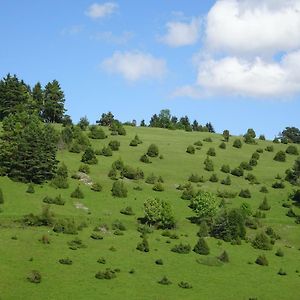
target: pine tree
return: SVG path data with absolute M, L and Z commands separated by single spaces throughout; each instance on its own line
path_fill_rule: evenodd
M 44 92 L 40 83 L 39 81 L 33 88 L 32 91 L 32 97 L 35 103 L 37 112 L 41 117 L 42 112 L 44 108 Z
M 193 250 L 196 253 L 203 255 L 208 255 L 210 252 L 209 248 L 204 238 L 199 238 L 199 239 Z

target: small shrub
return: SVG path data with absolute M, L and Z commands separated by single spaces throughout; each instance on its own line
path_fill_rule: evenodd
M 89 148 L 86 149 L 82 156 L 81 162 L 82 161 L 83 163 L 90 164 L 97 164 L 98 162 L 98 161 L 96 157 L 95 153 L 93 149 L 89 147 Z
M 88 165 L 84 164 L 85 165 L 80 165 L 79 169 L 78 170 L 78 171 L 83 173 L 88 174 L 90 173 L 90 167 Z
M 211 143 L 212 141 L 213 140 L 209 137 L 205 138 L 204 137 L 203 141 Z
M 265 151 L 261 148 L 259 148 L 255 150 L 257 151 L 255 152 L 259 153 L 263 153 Z
M 142 242 L 138 243 L 136 249 L 142 252 L 149 252 L 150 248 L 149 250 L 149 244 L 146 238 L 143 238 Z
M 146 179 L 145 182 L 149 184 L 155 184 L 153 183 L 157 182 L 158 178 L 159 177 L 155 176 L 152 172 Z
M 92 239 L 97 240 L 102 240 L 103 238 L 103 236 L 95 232 L 93 232 L 90 236 Z
M 195 148 L 191 145 L 189 145 L 186 150 L 187 153 L 191 154 L 195 154 Z
M 226 143 L 224 142 L 222 142 L 219 146 L 220 149 L 226 149 Z
M 119 220 L 115 220 L 112 224 L 112 229 L 114 230 L 119 229 L 117 230 L 125 231 L 126 229 L 125 225 Z
M 194 145 L 199 147 L 203 146 L 203 143 L 199 140 L 200 141 L 196 141 L 194 144 Z
M 31 183 L 28 185 L 27 191 L 26 189 L 26 193 L 32 193 L 30 194 L 35 193 L 34 185 Z
M 173 283 L 165 276 L 160 280 L 158 282 L 159 284 L 164 285 L 169 285 Z
M 259 255 L 256 260 L 255 263 L 262 266 L 268 266 L 268 264 L 269 264 L 267 259 L 265 255 Z
M 276 189 L 284 189 L 285 187 L 285 185 L 283 181 L 275 181 L 272 185 L 273 188 Z
M 293 218 L 297 217 L 296 213 L 294 212 L 292 208 L 290 208 L 286 214 L 286 216 Z
M 268 202 L 266 197 L 264 197 L 263 202 L 259 205 L 259 209 L 262 210 L 267 211 L 271 209 L 271 207 Z
M 127 189 L 125 185 L 122 181 L 115 181 L 113 184 L 111 191 L 113 196 L 116 197 L 122 198 L 126 198 L 127 196 Z
M 241 148 L 242 147 L 242 143 L 240 139 L 235 139 L 233 145 L 233 147 L 237 148 Z
M 67 258 L 61 258 L 63 259 L 59 259 L 59 263 L 61 264 L 68 265 L 72 265 L 73 263 L 73 261 L 71 259 Z
M 230 173 L 230 166 L 228 165 L 222 165 L 221 170 L 223 173 Z
M 57 233 L 72 234 L 77 234 L 78 232 L 78 227 L 74 220 L 73 219 L 63 218 L 65 219 L 60 219 L 55 222 L 53 229 L 53 231 Z
M 207 155 L 210 156 L 216 156 L 216 153 L 215 148 L 211 147 L 210 147 L 207 152 Z
M 275 254 L 275 255 L 279 257 L 283 257 L 284 255 L 284 254 L 283 250 L 279 248 L 279 250 L 278 248 Z
M 261 193 L 268 193 L 268 190 L 266 186 L 262 186 L 260 190 Z
M 50 244 L 50 240 L 48 235 L 44 234 L 45 235 L 42 235 L 41 239 L 38 240 L 43 244 Z
M 178 283 L 178 285 L 180 288 L 187 289 L 191 289 L 192 287 L 192 285 L 187 282 L 184 282 L 182 281 Z
M 240 177 L 244 175 L 244 170 L 241 168 L 240 167 L 233 169 L 231 172 L 231 174 L 235 176 Z
M 141 156 L 140 159 L 141 162 L 149 164 L 150 163 L 152 162 L 150 161 L 149 157 L 145 154 Z
M 256 235 L 256 236 L 252 242 L 252 246 L 257 249 L 266 250 L 271 250 L 272 248 L 272 246 L 270 240 L 267 235 L 263 234 L 265 233 L 260 233 Z
M 181 243 L 177 245 L 174 245 L 171 249 L 172 252 L 183 254 L 188 254 L 191 250 L 191 246 L 188 244 L 183 244 Z
M 223 251 L 218 258 L 219 260 L 225 263 L 228 263 L 229 261 L 229 257 L 226 251 Z
M 255 152 L 253 153 L 251 158 L 255 160 L 259 160 L 260 156 L 258 152 Z
M 214 182 L 218 182 L 219 178 L 218 180 L 217 174 L 213 173 L 209 179 L 209 181 Z
M 73 240 L 68 242 L 69 248 L 69 249 L 74 250 L 85 248 L 87 247 L 85 246 L 87 245 L 83 244 L 82 240 L 81 240 L 78 238 L 77 238 Z
M 274 157 L 273 159 L 276 161 L 281 162 L 285 162 L 286 160 L 286 156 L 285 152 L 281 151 L 278 151 Z
M 246 198 L 251 198 L 251 194 L 249 190 L 250 189 L 241 189 L 240 194 L 239 192 L 239 197 Z
M 101 151 L 101 155 L 106 156 L 104 157 L 109 157 L 113 155 L 112 150 L 109 145 L 108 147 L 104 146 Z
M 155 262 L 155 264 L 159 265 L 163 265 L 164 264 L 162 259 L 157 259 Z
M 199 176 L 198 174 L 191 174 L 188 179 L 188 181 L 195 183 L 202 182 L 204 182 L 204 180 L 203 176 Z
M 287 275 L 287 274 L 281 267 L 277 274 L 283 276 Z
M 71 198 L 83 199 L 84 197 L 84 195 L 79 186 L 77 186 L 77 187 L 71 194 Z
M 91 189 L 92 190 L 96 192 L 101 192 L 102 191 L 102 187 L 100 183 L 95 182 L 95 183 L 92 184 Z
M 251 165 L 247 162 L 243 161 L 244 162 L 241 162 L 239 167 L 244 170 L 252 171 L 251 170 L 253 169 Z
M 251 173 L 248 173 L 246 177 L 244 178 L 247 180 L 248 180 L 250 184 L 258 184 L 258 180 L 257 180 L 256 176 Z
M 106 259 L 103 257 L 100 258 L 96 261 L 101 264 L 106 264 Z
M 148 149 L 147 154 L 150 157 L 157 157 L 159 154 L 159 150 L 157 146 L 158 145 L 152 144 L 151 144 Z
M 113 140 L 109 142 L 109 147 L 110 147 L 112 151 L 118 151 L 120 146 L 120 142 L 116 140 Z
M 210 171 L 210 172 L 214 171 L 214 168 L 213 161 L 207 157 L 204 162 L 204 168 L 206 171 Z
M 199 239 L 193 250 L 194 252 L 199 254 L 202 255 L 208 255 L 210 252 L 209 248 L 204 238 L 199 238 Z
M 265 151 L 270 152 L 274 152 L 274 148 L 271 144 L 271 146 L 267 146 L 265 149 Z
M 95 274 L 95 278 L 99 279 L 103 279 L 110 280 L 116 278 L 116 274 L 115 270 L 113 270 L 109 268 L 108 268 L 104 271 L 100 271 Z
M 231 179 L 228 175 L 226 178 L 221 181 L 221 184 L 226 185 L 231 185 Z
M 136 147 L 138 146 L 138 141 L 134 139 L 132 141 L 131 139 L 129 146 Z
M 161 192 L 164 191 L 164 187 L 161 182 L 156 182 L 153 186 L 152 190 L 153 189 L 155 191 Z
M 209 235 L 209 228 L 206 221 L 202 221 L 200 224 L 199 229 L 197 233 L 197 236 L 201 238 L 202 236 L 202 238 L 210 236 Z
M 126 215 L 134 215 L 134 214 L 133 210 L 131 206 L 128 206 L 120 210 L 120 213 Z
M 237 193 L 232 191 L 224 190 L 222 191 L 218 190 L 217 192 L 217 196 L 221 198 L 235 198 L 237 195 Z
M 48 204 L 63 205 L 65 204 L 65 202 L 62 198 L 61 195 L 56 196 L 58 197 L 52 198 L 47 196 L 43 198 L 43 202 Z
M 291 145 L 287 147 L 286 152 L 287 154 L 294 155 L 299 155 L 299 152 L 296 146 L 292 145 Z
M 42 279 L 42 277 L 39 271 L 35 270 L 32 270 L 27 276 L 27 280 L 32 283 L 40 283 Z

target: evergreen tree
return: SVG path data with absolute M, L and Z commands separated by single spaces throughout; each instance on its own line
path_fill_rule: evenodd
M 45 88 L 44 95 L 44 109 L 42 115 L 43 119 L 47 122 L 55 123 L 61 123 L 65 112 L 64 104 L 65 100 L 63 91 L 62 91 L 59 83 L 57 80 L 53 80 L 53 81 L 48 83 Z
M 114 115 L 110 112 L 106 113 L 106 114 L 104 113 L 102 114 L 100 120 L 95 122 L 97 123 L 101 126 L 111 126 L 115 120 L 114 119 Z
M 44 92 L 40 83 L 39 81 L 33 88 L 32 91 L 32 97 L 35 103 L 37 112 L 41 117 L 42 112 L 44 108 Z
M 223 133 L 223 137 L 225 142 L 228 142 L 229 140 L 230 135 L 229 130 L 224 130 Z
M 202 255 L 208 255 L 210 252 L 210 250 L 204 238 L 199 238 L 199 239 L 193 250 L 194 252 L 199 254 Z

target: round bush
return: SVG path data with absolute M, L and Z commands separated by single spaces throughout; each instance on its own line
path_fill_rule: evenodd
M 111 191 L 113 196 L 116 197 L 122 198 L 126 198 L 127 196 L 127 189 L 125 185 L 122 181 L 115 181 L 113 184 Z
M 291 145 L 287 147 L 286 152 L 288 154 L 295 155 L 299 155 L 299 153 L 297 147 L 293 145 Z
M 191 145 L 190 144 L 187 148 L 186 152 L 190 154 L 195 154 L 195 148 Z
M 157 146 L 158 145 L 152 144 L 151 144 L 148 149 L 147 154 L 150 157 L 157 157 L 159 154 L 159 150 Z
M 237 148 L 241 148 L 242 147 L 242 143 L 240 139 L 235 139 L 233 145 L 233 147 Z
M 281 162 L 285 162 L 286 160 L 286 156 L 285 152 L 281 151 L 278 151 L 274 157 L 273 159 L 276 161 Z

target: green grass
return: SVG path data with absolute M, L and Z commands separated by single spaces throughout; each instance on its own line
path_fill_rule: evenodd
M 288 145 L 276 144 L 266 141 L 258 141 L 258 145 L 244 145 L 240 150 L 232 147 L 234 136 L 230 140 L 225 151 L 220 149 L 221 135 L 205 133 L 173 131 L 163 129 L 126 127 L 127 136 L 110 136 L 104 140 L 92 140 L 93 148 L 100 149 L 111 140 L 118 139 L 121 144 L 120 150 L 113 153 L 112 157 L 98 156 L 99 163 L 90 167 L 92 179 L 101 183 L 103 190 L 99 193 L 92 191 L 81 182 L 80 186 L 85 195 L 85 199 L 74 199 L 69 196 L 77 186 L 79 181 L 69 178 L 70 187 L 66 190 L 53 188 L 48 184 L 36 186 L 34 195 L 26 193 L 27 185 L 14 182 L 5 177 L 0 177 L 0 186 L 3 191 L 5 203 L 0 214 L 0 299 L 248 299 L 252 297 L 259 299 L 299 299 L 300 272 L 300 225 L 295 224 L 293 219 L 285 216 L 287 209 L 281 206 L 293 189 L 287 182 L 284 190 L 276 190 L 271 187 L 277 174 L 284 176 L 285 170 L 292 166 L 296 157 L 288 154 L 286 163 L 272 160 L 277 151 L 286 149 Z M 180 199 L 181 191 L 176 190 L 177 184 L 185 183 L 192 172 L 202 175 L 208 180 L 212 172 L 204 171 L 204 162 L 207 150 L 213 146 L 218 154 L 212 158 L 219 183 L 204 182 L 200 187 L 193 183 L 194 187 L 216 192 L 225 189 L 238 192 L 243 188 L 251 189 L 252 199 L 235 198 L 228 200 L 228 207 L 237 207 L 244 202 L 249 203 L 255 212 L 265 195 L 259 192 L 262 185 L 266 185 L 269 191 L 266 195 L 272 210 L 266 212 L 267 218 L 262 220 L 263 227 L 256 230 L 248 230 L 246 235 L 250 238 L 267 226 L 272 226 L 281 237 L 271 251 L 256 250 L 244 241 L 239 247 L 211 238 L 207 239 L 211 250 L 210 259 L 203 263 L 197 263 L 198 258 L 204 258 L 192 252 L 188 254 L 179 254 L 169 251 L 175 244 L 188 243 L 193 247 L 197 241 L 197 227 L 186 218 L 194 215 L 188 207 L 189 201 Z M 72 217 L 78 222 L 84 220 L 89 224 L 77 235 L 88 247 L 74 251 L 68 248 L 67 242 L 77 236 L 54 233 L 51 228 L 39 227 L 22 228 L 19 223 L 13 221 L 21 219 L 24 214 L 40 212 L 43 205 L 42 199 L 45 195 L 56 197 L 59 193 L 67 201 L 64 206 L 50 205 L 57 218 Z M 178 225 L 176 230 L 180 240 L 170 240 L 166 237 L 161 236 L 161 229 L 149 235 L 150 253 L 143 253 L 135 249 L 141 239 L 137 227 L 137 218 L 143 216 L 143 202 L 150 197 L 158 197 L 171 203 Z M 165 192 L 156 192 L 144 180 L 136 181 L 124 180 L 128 190 L 128 197 L 123 199 L 112 197 L 110 191 L 113 182 L 107 175 L 113 161 L 121 157 L 127 165 L 142 168 L 146 177 L 151 173 L 164 178 Z M 238 178 L 231 175 L 232 186 L 223 186 L 219 182 L 228 175 L 219 171 L 222 164 L 229 164 L 231 168 L 237 167 L 242 161 L 248 161 L 257 148 L 264 148 L 271 143 L 274 147 L 274 153 L 265 152 L 261 154 L 257 166 L 251 171 L 258 179 L 260 185 L 250 185 L 243 177 Z M 122 237 L 114 235 L 111 230 L 103 234 L 104 240 L 94 240 L 89 237 L 98 221 L 110 225 L 114 220 L 119 219 L 124 223 L 127 229 Z M 69 174 L 75 173 L 80 165 L 81 154 L 74 154 L 67 151 L 60 151 L 57 158 L 68 166 Z M 143 164 L 139 160 L 151 143 L 157 144 L 164 159 L 151 158 L 152 164 Z M 94 274 L 108 267 L 121 269 L 115 280 L 97 280 Z M 186 147 L 209 136 L 213 139 L 212 143 L 203 142 L 203 147 L 193 155 L 186 153 Z M 230 263 L 219 266 L 209 263 L 225 250 L 229 253 Z M 38 284 L 29 283 L 25 278 L 31 270 L 38 270 L 42 275 L 42 282 Z M 264 253 L 269 262 L 269 267 L 262 267 L 254 263 L 257 256 Z M 144 143 L 133 148 L 128 145 L 137 133 Z M 130 205 L 135 213 L 134 217 L 120 214 L 120 210 Z M 156 283 L 164 276 L 172 281 L 172 285 L 164 286 Z M 57 260 L 67 257 L 73 260 L 73 265 L 61 265 Z M 39 241 L 43 234 L 49 235 L 51 243 L 46 246 Z M 190 283 L 193 289 L 180 289 L 177 284 L 182 281 Z M 74 205 L 78 202 L 89 208 L 90 214 Z M 274 256 L 279 247 L 284 250 L 284 257 Z M 108 262 L 104 265 L 97 263 L 99 257 L 104 257 Z M 282 267 L 288 276 L 280 276 L 276 273 Z M 156 265 L 155 260 L 161 258 L 164 265 Z M 142 192 L 132 189 L 138 185 L 142 187 Z M 116 248 L 115 252 L 108 250 L 112 245 Z M 300 209 L 293 207 L 294 211 L 300 214 Z M 135 274 L 128 274 L 131 269 L 135 270 Z

